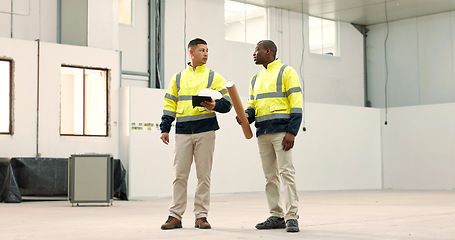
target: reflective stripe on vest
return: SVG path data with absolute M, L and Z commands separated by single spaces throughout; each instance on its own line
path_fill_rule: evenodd
M 217 117 L 216 116 L 214 112 L 209 112 L 211 113 L 202 114 L 198 115 L 188 116 L 177 117 L 177 122 L 183 122 L 194 121 L 206 119 L 213 118 Z
M 282 78 L 284 70 L 287 66 L 288 65 L 283 65 L 280 69 L 277 79 L 277 83 L 276 92 L 267 93 L 259 94 L 256 97 L 256 99 L 271 98 L 275 98 L 286 97 L 287 95 L 287 93 L 283 93 L 282 90 Z M 253 78 L 251 82 L 251 84 L 253 95 L 254 93 L 254 88 L 255 84 L 258 74 L 256 74 Z
M 213 82 L 214 75 L 214 71 L 210 70 L 209 69 L 209 74 L 207 88 L 210 88 Z M 177 93 L 179 93 L 180 89 L 181 72 L 177 73 L 176 77 L 176 81 Z M 180 97 L 179 98 L 180 100 Z

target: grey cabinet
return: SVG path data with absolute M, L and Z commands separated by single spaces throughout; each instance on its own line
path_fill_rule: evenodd
M 68 171 L 69 181 L 69 192 L 68 196 L 71 203 L 79 205 L 79 203 L 106 203 L 108 206 L 112 204 L 113 196 L 113 176 L 114 178 L 113 169 L 113 156 L 106 154 L 82 154 L 80 155 L 71 155 L 69 159 Z

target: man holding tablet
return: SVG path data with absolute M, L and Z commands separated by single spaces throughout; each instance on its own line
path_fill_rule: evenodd
M 225 86 L 225 81 L 223 77 L 205 66 L 208 59 L 208 49 L 206 41 L 198 38 L 189 41 L 188 48 L 191 60 L 188 64 L 187 68 L 178 73 L 174 74 L 164 98 L 163 116 L 160 126 L 161 132 L 161 139 L 165 144 L 169 144 L 169 134 L 172 122 L 176 119 L 175 138 L 174 163 L 175 178 L 173 182 L 173 196 L 169 211 L 169 216 L 166 222 L 160 228 L 164 230 L 182 228 L 182 217 L 185 211 L 187 202 L 187 183 L 193 158 L 196 166 L 196 174 L 198 180 L 194 203 L 195 227 L 202 229 L 210 229 L 211 227 L 207 220 L 210 201 L 210 190 L 211 174 L 215 143 L 215 131 L 219 129 L 215 112 L 225 113 L 231 110 L 231 102 Z M 193 96 L 198 95 L 200 91 L 207 88 L 219 92 L 222 97 L 215 100 L 211 98 L 201 102 L 199 106 L 193 106 Z

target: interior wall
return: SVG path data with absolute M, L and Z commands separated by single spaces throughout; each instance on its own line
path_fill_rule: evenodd
M 271 8 L 269 12 L 269 36 L 278 45 L 278 57 L 285 63 L 290 65 L 304 76 L 306 101 L 333 104 L 360 106 L 364 106 L 363 68 L 358 66 L 363 66 L 363 44 L 362 35 L 348 23 L 340 23 L 341 56 L 337 57 L 316 55 L 305 52 L 303 61 L 304 65 L 301 71 L 303 45 L 302 36 L 302 15 L 298 13 L 284 10 L 283 11 Z M 254 44 L 226 41 L 224 37 L 224 0 L 205 1 L 201 0 L 187 0 L 186 10 L 186 44 L 184 41 L 185 12 L 183 0 L 166 0 L 165 5 L 165 88 L 167 88 L 173 75 L 184 68 L 189 60 L 189 56 L 185 59 L 185 54 L 187 42 L 196 37 L 200 37 L 207 40 L 209 49 L 208 67 L 218 72 L 227 80 L 235 81 L 240 95 L 248 97 L 248 87 L 251 77 L 261 70 L 263 66 L 256 66 L 253 61 Z M 308 49 L 308 27 L 305 23 L 305 49 Z M 200 5 L 205 7 L 204 14 L 200 14 Z M 308 16 L 304 14 L 304 22 L 308 22 Z
M 57 18 L 58 13 L 57 2 L 59 0 L 40 0 L 40 12 L 39 16 L 40 16 L 39 22 L 40 24 L 39 39 L 44 42 L 57 43 L 57 36 L 58 32 L 57 28 L 58 16 Z
M 74 46 L 46 43 L 41 43 L 40 48 L 39 101 L 39 136 L 38 140 L 39 146 L 38 153 L 44 157 L 67 157 L 71 154 L 80 153 L 104 153 L 113 154 L 114 157 L 118 158 L 118 126 L 119 120 L 118 111 L 119 101 L 118 103 L 119 81 L 119 53 L 115 51 Z M 108 69 L 109 73 L 108 79 L 109 83 L 109 104 L 108 108 L 109 114 L 109 137 L 103 137 L 63 136 L 60 136 L 60 80 L 61 82 L 60 69 L 62 64 L 66 65 Z
M 87 15 L 88 19 L 88 46 L 93 48 L 108 49 L 118 49 L 118 2 L 115 0 L 88 0 L 88 11 Z
M 388 80 L 387 94 L 388 107 L 396 107 L 455 102 L 455 47 L 455 11 L 433 15 L 399 21 L 389 23 L 389 34 L 387 40 L 387 24 L 368 26 L 369 31 L 367 39 L 368 79 L 368 95 L 373 107 L 385 107 L 386 94 L 385 89 L 387 76 Z M 385 42 L 387 46 L 387 58 L 388 76 L 385 63 Z
M 12 73 L 13 81 L 12 99 L 13 103 L 12 117 L 13 125 L 13 135 L 8 135 L 0 134 L 0 157 L 18 157 L 35 156 L 36 150 L 36 122 L 37 116 L 36 112 L 37 106 L 36 102 L 37 94 L 37 43 L 32 41 L 15 40 L 4 38 L 0 38 L 0 58 L 13 60 L 13 69 Z
M 148 18 L 148 0 L 137 0 L 133 2 L 133 21 L 132 25 L 117 24 L 118 28 L 119 50 L 122 50 L 122 71 L 127 72 L 141 73 L 143 75 L 139 76 L 124 74 L 122 78 L 122 82 L 121 86 L 127 86 L 148 87 L 149 83 L 148 75 L 148 58 L 149 54 L 148 41 L 148 33 L 149 29 Z
M 429 105 L 392 108 L 388 110 L 388 125 L 382 127 L 383 141 L 384 188 L 397 189 L 430 190 L 455 190 L 455 103 L 449 103 L 447 104 Z
M 297 190 L 329 190 L 382 189 L 381 154 L 381 110 L 347 106 L 311 103 L 307 103 L 307 132 L 299 131 L 293 151 L 294 163 L 296 171 Z M 121 129 L 128 129 L 128 132 L 122 131 L 122 149 L 129 149 L 126 158 L 129 175 L 129 197 L 133 199 L 148 196 L 168 196 L 172 195 L 174 134 L 175 128 L 171 128 L 170 145 L 165 145 L 159 138 L 161 134 L 158 126 L 161 121 L 163 98 L 166 90 L 128 87 L 123 87 L 121 101 L 124 106 L 121 115 L 129 114 L 129 122 L 122 122 Z M 263 191 L 265 182 L 255 137 L 249 140 L 244 138 L 241 128 L 235 120 L 235 112 L 233 108 L 228 114 L 217 114 L 220 130 L 216 131 L 216 141 L 212 179 L 212 193 L 223 193 Z M 196 187 L 196 179 L 193 168 L 187 188 L 191 196 Z M 143 105 L 145 101 L 158 103 Z M 251 125 L 254 133 L 255 128 Z
M 55 43 L 57 40 L 57 0 L 39 0 L 37 1 L 32 0 L 28 1 L 13 1 L 13 10 L 11 10 L 11 1 L 0 1 L 0 37 L 11 38 L 11 33 L 13 39 L 34 40 L 39 39 L 42 41 Z M 13 13 L 11 18 L 11 11 Z
M 304 14 L 303 19 L 300 13 L 280 9 L 272 8 L 269 11 L 269 32 L 270 38 L 278 45 L 278 50 L 277 55 L 283 62 L 292 66 L 298 71 L 303 78 L 305 89 L 305 99 L 309 102 L 357 106 L 364 106 L 364 81 L 363 60 L 363 39 L 362 34 L 349 23 L 339 22 L 339 41 L 339 56 L 334 56 L 315 54 L 309 52 L 309 42 L 308 15 Z M 304 29 L 304 40 L 302 40 L 302 20 Z M 302 60 L 302 50 L 304 52 Z
M 207 63 L 207 67 L 222 75 L 228 81 L 234 81 L 241 96 L 248 96 L 248 91 L 249 81 L 252 76 L 262 69 L 254 64 L 252 54 L 256 45 L 229 41 L 224 40 L 224 0 L 215 0 L 211 1 L 199 0 L 187 0 L 186 9 L 186 37 L 185 34 L 185 8 L 184 0 L 165 0 L 165 20 L 164 24 L 165 30 L 165 47 L 164 51 L 165 65 L 165 79 L 164 89 L 168 87 L 173 75 L 187 67 L 186 63 L 190 61 L 190 57 L 187 49 L 187 45 L 189 41 L 197 37 L 201 38 L 207 41 L 209 50 L 209 58 Z M 200 14 L 200 6 L 204 6 L 204 14 Z
M 12 23 L 13 29 L 13 38 L 28 40 L 34 40 L 39 38 L 40 34 L 40 1 L 13 1 L 13 25 Z
M 300 131 L 294 147 L 294 165 L 301 171 L 296 176 L 299 181 L 299 190 L 342 190 L 365 189 L 382 189 L 382 176 L 381 121 L 382 110 L 361 107 L 314 103 L 305 103 L 305 124 L 307 131 Z
M 0 37 L 11 38 L 19 39 L 28 40 L 34 40 L 39 39 L 44 42 L 56 43 L 58 35 L 58 0 L 37 0 L 13 1 L 13 13 L 11 18 L 11 1 L 0 1 Z M 74 15 L 74 18 L 68 26 L 62 28 L 62 34 L 70 35 L 68 40 L 62 40 L 64 42 L 98 48 L 109 49 L 118 49 L 118 42 L 117 1 L 107 0 L 88 0 L 83 4 L 73 4 L 76 7 L 82 7 L 86 10 L 73 8 L 78 14 Z M 81 44 L 81 40 L 72 43 L 74 36 L 78 37 L 82 35 L 84 42 Z M 82 29 L 77 27 L 74 23 L 83 20 L 83 24 Z M 64 21 L 66 15 L 73 13 L 71 12 L 62 12 Z M 73 1 L 66 1 L 60 0 L 65 4 L 72 4 Z
M 8 1 L 0 1 L 0 37 L 5 38 L 10 38 L 11 34 L 11 15 L 9 14 L 7 14 L 11 12 L 11 3 Z

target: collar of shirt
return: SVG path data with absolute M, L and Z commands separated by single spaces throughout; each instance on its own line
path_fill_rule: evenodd
M 267 65 L 267 68 L 263 67 L 263 70 L 268 71 L 275 70 L 273 69 L 279 68 L 281 67 L 281 63 L 280 59 L 277 58 L 277 59 Z
M 190 61 L 188 64 L 187 70 L 191 71 L 192 72 L 203 72 L 205 71 L 207 67 L 206 68 L 206 64 L 201 65 L 196 67 L 197 68 L 192 67 Z

